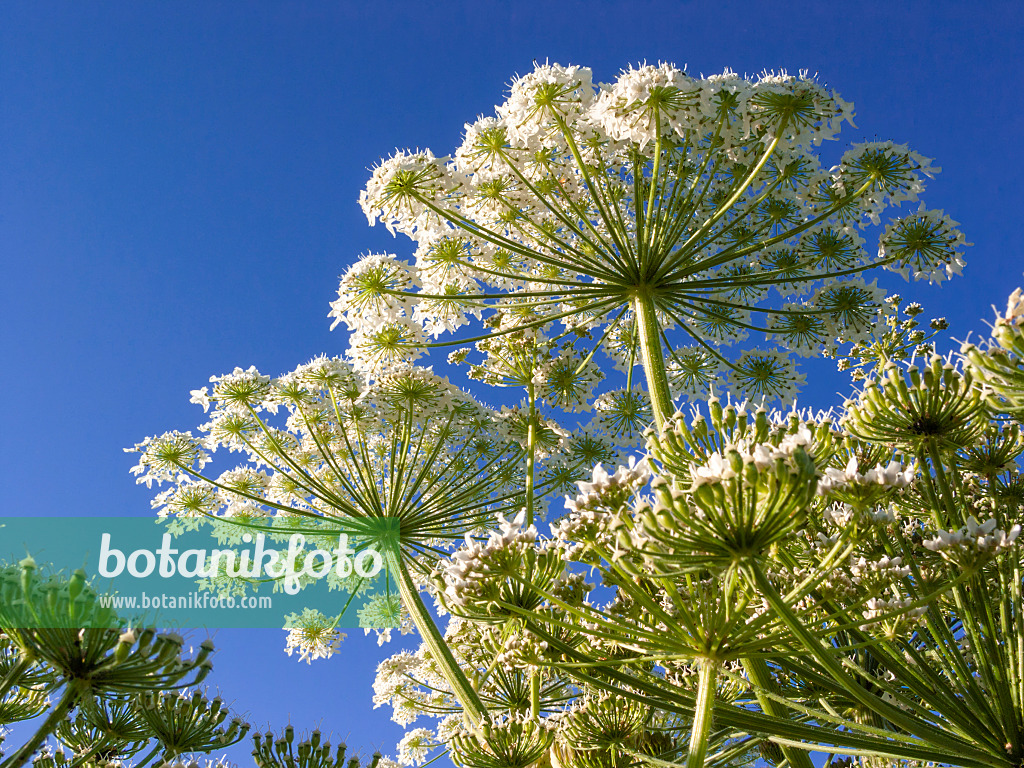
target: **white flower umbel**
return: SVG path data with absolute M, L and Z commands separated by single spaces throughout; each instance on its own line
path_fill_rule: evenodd
M 413 300 L 400 292 L 408 292 L 420 285 L 414 271 L 390 254 L 370 254 L 363 257 L 345 272 L 338 290 L 339 298 L 331 304 L 330 316 L 335 318 L 332 329 L 343 321 L 350 330 L 368 326 L 375 327 L 399 317 L 411 314 Z
M 999 529 L 997 519 L 991 518 L 981 524 L 972 514 L 963 527 L 955 531 L 938 530 L 934 537 L 924 541 L 923 546 L 952 560 L 970 559 L 974 556 L 991 556 L 1012 546 L 1021 532 L 1021 524 L 1015 524 L 1008 530 Z
M 841 470 L 830 467 L 825 469 L 818 482 L 818 493 L 824 495 L 835 489 L 841 489 L 853 485 L 879 486 L 885 488 L 905 488 L 912 482 L 917 472 L 913 465 L 906 467 L 894 459 L 885 466 L 880 464 L 862 474 L 858 472 L 859 463 L 856 456 L 851 456 L 845 468 Z
M 878 141 L 852 147 L 830 171 L 823 168 L 817 147 L 852 119 L 852 106 L 808 75 L 767 72 L 749 79 L 732 73 L 696 78 L 668 63 L 628 68 L 612 84 L 595 86 L 589 68 L 545 63 L 513 82 L 507 100 L 491 115 L 469 125 L 452 161 L 426 151 L 399 152 L 376 168 L 360 200 L 368 217 L 416 241 L 417 269 L 433 271 L 420 290 L 388 288 L 426 306 L 412 314 L 430 337 L 461 330 L 468 317 L 479 314 L 494 335 L 506 332 L 487 318 L 512 298 L 527 311 L 527 327 L 562 325 L 606 350 L 624 369 L 642 363 L 659 424 L 673 412 L 665 362 L 675 348 L 701 346 L 734 372 L 733 383 L 766 398 L 788 399 L 799 380 L 785 358 L 794 332 L 801 355 L 832 347 L 836 334 L 851 342 L 867 333 L 876 319 L 882 291 L 852 276 L 884 265 L 926 280 L 960 269 L 963 239 L 946 216 L 922 211 L 893 223 L 886 231 L 880 257 L 869 255 L 859 229 L 878 223 L 884 209 L 917 199 L 937 167 L 903 145 Z M 750 354 L 738 363 L 713 348 L 748 335 L 751 331 L 770 332 L 779 349 L 755 352 L 772 372 L 751 377 Z M 811 293 L 811 301 L 779 307 L 778 298 Z M 392 343 L 412 347 L 423 342 L 412 334 Z M 374 345 L 358 344 L 352 354 L 374 354 Z
M 531 545 L 536 541 L 538 534 L 535 526 L 524 527 L 525 512 L 520 512 L 511 522 L 499 515 L 499 531 L 490 533 L 486 542 L 478 542 L 466 534 L 466 544 L 455 552 L 443 565 L 443 576 L 447 584 L 445 591 L 452 604 L 465 607 L 471 604 L 477 595 L 473 584 L 473 580 L 481 577 L 491 570 L 488 561 L 509 549 L 520 550 Z
M 373 372 L 373 384 L 342 360 L 317 359 L 273 380 L 252 369 L 218 377 L 205 405 L 213 407 L 205 442 L 181 432 L 150 439 L 134 448 L 142 455 L 135 471 L 142 482 L 172 482 L 176 486 L 157 502 L 171 513 L 213 515 L 242 498 L 252 505 L 245 511 L 294 526 L 303 521 L 314 529 L 324 524 L 336 532 L 339 524 L 352 525 L 368 543 L 376 544 L 417 627 L 443 656 L 442 640 L 409 572 L 423 576 L 441 546 L 489 523 L 497 513 L 518 507 L 515 501 L 522 488 L 517 470 L 522 453 L 499 416 L 429 371 L 396 364 Z M 245 454 L 247 460 L 221 483 L 201 473 L 211 451 L 220 445 Z M 444 660 L 446 678 L 463 704 L 479 720 L 486 710 L 450 656 Z M 321 643 L 302 648 L 298 632 L 290 640 L 308 659 L 333 653 L 335 635 L 325 635 Z M 266 480 L 230 482 L 232 478 L 259 478 L 265 472 Z M 229 522 L 245 526 L 246 520 L 233 515 Z M 556 446 L 565 438 L 556 434 Z
M 425 763 L 430 752 L 439 745 L 435 741 L 434 733 L 427 728 L 417 728 L 407 731 L 398 745 L 398 763 L 403 766 L 417 766 Z
M 895 221 L 888 225 L 880 240 L 878 257 L 887 263 L 886 268 L 899 273 L 906 279 L 911 275 L 916 279 L 926 279 L 934 283 L 940 283 L 945 279 L 961 274 L 964 263 L 960 250 L 967 245 L 964 235 L 957 229 L 958 224 L 940 210 L 925 210 L 923 203 L 916 214 Z
M 306 608 L 298 614 L 292 613 L 285 617 L 285 629 L 287 633 L 285 651 L 291 657 L 297 650 L 300 660 L 308 663 L 320 659 L 328 659 L 338 651 L 341 643 L 348 635 L 336 629 L 337 618 L 331 618 L 314 609 Z

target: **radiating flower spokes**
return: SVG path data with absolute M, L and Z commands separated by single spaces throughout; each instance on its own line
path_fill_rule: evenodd
M 249 370 L 243 380 L 261 385 L 239 386 L 236 375 L 224 386 L 219 378 L 209 399 L 214 409 L 205 441 L 178 432 L 147 440 L 135 447 L 142 457 L 134 471 L 142 482 L 175 482 L 174 488 L 158 497 L 157 504 L 165 513 L 213 515 L 242 501 L 255 505 L 266 514 L 294 514 L 343 520 L 394 517 L 401 520 L 403 543 L 411 553 L 429 550 L 435 542 L 460 538 L 512 503 L 517 491 L 509 486 L 521 452 L 498 417 L 426 369 L 392 369 L 371 385 L 360 383 L 356 373 L 338 360 L 319 359 L 273 381 Z M 224 444 L 247 455 L 249 462 L 215 478 L 202 473 L 211 451 Z M 288 413 L 283 430 L 273 425 L 260 414 L 282 404 Z M 240 421 L 237 429 L 225 425 L 225 421 Z
M 750 81 L 730 74 L 697 80 L 668 64 L 627 69 L 614 84 L 594 90 L 589 69 L 546 64 L 514 82 L 507 102 L 492 116 L 470 125 L 453 161 L 423 153 L 401 153 L 379 166 L 360 200 L 368 216 L 406 233 L 419 243 L 417 269 L 433 269 L 431 290 L 381 285 L 380 291 L 396 297 L 389 306 L 418 301 L 414 315 L 430 336 L 457 330 L 472 316 L 484 316 L 511 295 L 538 312 L 537 325 L 581 317 L 587 330 L 617 324 L 623 310 L 666 317 L 666 333 L 642 340 L 662 358 L 674 349 L 668 331 L 709 346 L 756 329 L 785 342 L 787 332 L 800 334 L 805 350 L 828 345 L 840 333 L 848 342 L 869 329 L 876 317 L 880 293 L 863 283 L 831 284 L 883 264 L 926 278 L 961 262 L 956 251 L 965 243 L 950 221 L 941 219 L 942 235 L 921 240 L 919 217 L 888 228 L 880 258 L 870 258 L 853 226 L 876 220 L 882 208 L 916 198 L 934 169 L 928 160 L 893 142 L 876 142 L 850 149 L 831 172 L 822 172 L 814 148 L 852 115 L 850 106 L 806 76 L 766 73 Z M 373 370 L 409 357 L 426 339 L 388 312 L 387 335 L 372 320 L 346 314 L 357 326 L 353 354 L 366 356 Z M 736 372 L 733 383 L 773 397 L 786 396 L 797 381 L 788 365 L 777 369 L 786 384 L 765 390 L 744 365 L 722 357 L 719 364 Z M 774 286 L 784 294 L 818 286 L 812 301 L 773 309 L 767 289 Z M 659 420 L 668 408 L 662 372 L 644 362 Z M 615 340 L 606 333 L 593 343 L 607 347 Z M 788 325 L 779 323 L 780 311 L 791 317 Z M 373 273 L 370 263 L 358 273 Z

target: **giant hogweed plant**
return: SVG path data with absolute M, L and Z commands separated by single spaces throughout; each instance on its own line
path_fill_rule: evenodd
M 852 106 L 805 76 L 693 78 L 669 65 L 628 70 L 612 85 L 593 86 L 589 69 L 544 65 L 516 81 L 496 116 L 470 124 L 454 157 L 401 151 L 378 166 L 360 200 L 368 217 L 415 241 L 413 264 L 383 253 L 363 257 L 344 274 L 331 315 L 350 330 L 347 358 L 321 358 L 277 379 L 239 369 L 192 394 L 212 414 L 200 437 L 172 432 L 138 445 L 140 481 L 172 482 L 154 503 L 165 514 L 236 524 L 268 514 L 282 520 L 399 520 L 400 542 L 389 551 L 403 607 L 425 644 L 382 663 L 374 697 L 407 726 L 427 716 L 398 746 L 402 763 L 420 763 L 438 748 L 465 766 L 725 765 L 755 761 L 810 768 L 810 750 L 874 765 L 898 760 L 975 766 L 1021 764 L 1024 669 L 1019 550 L 1020 451 L 1019 311 L 998 323 L 1000 348 L 967 350 L 966 367 L 930 356 L 912 304 L 903 320 L 868 273 L 878 267 L 935 283 L 961 271 L 963 236 L 946 214 L 921 207 L 882 226 L 883 210 L 916 200 L 936 168 L 911 149 L 888 141 L 854 145 L 826 170 L 819 145 L 852 118 Z M 841 367 L 853 367 L 864 388 L 837 415 L 768 411 L 764 404 L 790 402 L 801 379 L 789 355 L 841 355 Z M 448 361 L 469 366 L 469 378 L 524 392 L 520 406 L 493 411 L 414 362 L 433 347 L 455 347 Z M 307 636 L 289 635 L 311 659 L 336 648 L 329 619 Z M 701 398 L 712 384 L 764 405 L 710 401 L 687 414 L 673 400 Z M 567 512 L 543 538 L 535 526 L 549 499 L 570 490 Z M 217 446 L 244 454 L 246 462 L 217 476 L 204 470 Z M 577 430 L 558 424 L 554 410 L 595 415 Z M 759 333 L 773 346 L 728 354 L 728 346 Z M 646 456 L 609 474 L 600 463 L 612 465 L 646 440 Z M 424 588 L 450 620 L 443 633 L 423 601 Z M 611 375 L 602 358 L 622 370 L 626 385 L 596 391 Z M 878 253 L 868 253 L 862 231 L 879 227 Z

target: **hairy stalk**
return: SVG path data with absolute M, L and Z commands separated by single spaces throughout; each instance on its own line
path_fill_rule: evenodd
M 654 418 L 659 432 L 664 430 L 666 422 L 674 412 L 660 336 L 661 329 L 657 319 L 654 302 L 648 293 L 644 291 L 636 293 L 634 304 L 639 332 L 642 363 L 646 378 L 651 399 Z
M 412 580 L 403 558 L 396 546 L 386 549 L 385 557 L 388 567 L 395 576 L 401 597 L 424 642 L 474 727 L 481 724 L 489 719 L 488 712 L 477 693 L 454 657 L 445 640 L 421 598 L 418 589 Z
M 712 725 L 712 721 L 719 669 L 717 662 L 709 659 L 702 659 L 699 663 L 699 683 L 691 733 L 686 768 L 703 768 L 705 762 Z
M 530 693 L 531 717 L 535 719 L 539 717 L 540 713 L 540 693 L 541 685 L 540 672 L 539 668 L 535 668 L 531 671 L 530 680 Z
M 526 485 L 526 526 L 534 525 L 535 466 L 537 433 L 537 418 L 535 385 L 531 379 L 528 385 L 529 420 L 527 442 L 525 479 Z

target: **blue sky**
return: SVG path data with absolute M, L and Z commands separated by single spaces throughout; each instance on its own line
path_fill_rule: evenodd
M 494 109 L 513 74 L 530 71 L 534 59 L 591 66 L 597 80 L 609 81 L 628 63 L 667 60 L 700 72 L 810 69 L 857 106 L 857 128 L 846 128 L 832 152 L 852 141 L 887 139 L 907 143 L 943 168 L 923 199 L 957 219 L 971 243 L 963 277 L 941 287 L 907 286 L 895 275 L 886 284 L 949 319 L 955 337 L 986 331 L 982 321 L 1023 279 L 1019 227 L 1024 123 L 1018 93 L 1024 14 L 1018 2 L 987 2 L 972 12 L 961 2 L 762 3 L 748 2 L 373 3 L 325 2 L 205 2 L 4 3 L 0 15 L 0 365 L 4 406 L 0 462 L 5 514 L 148 514 L 149 492 L 133 484 L 123 447 L 168 429 L 193 429 L 201 418 L 187 392 L 239 364 L 277 375 L 322 352 L 341 354 L 346 344 L 326 318 L 338 276 L 360 252 L 389 250 L 408 257 L 410 245 L 368 225 L 355 201 L 372 165 L 396 147 L 428 147 L 443 155 L 459 144 L 463 123 Z M 390 751 L 398 733 L 383 710 L 370 711 L 372 669 L 384 654 L 371 642 L 351 639 L 340 657 L 308 667 L 282 655 L 282 631 L 221 631 L 213 681 L 259 725 L 321 726 L 361 749 Z M 809 373 L 804 405 L 831 405 L 841 379 Z

